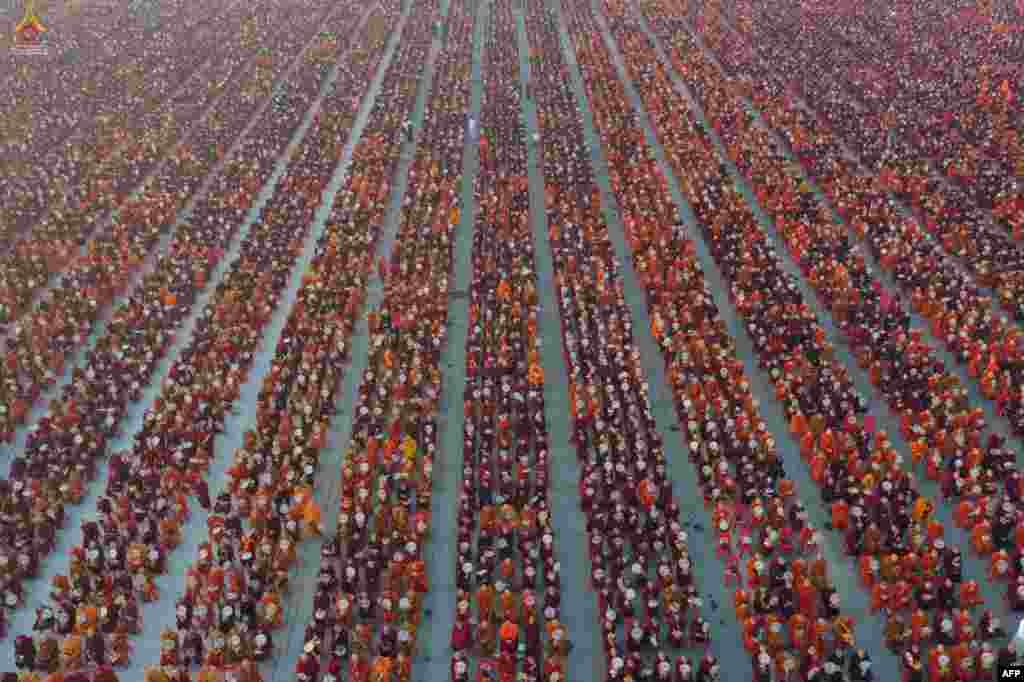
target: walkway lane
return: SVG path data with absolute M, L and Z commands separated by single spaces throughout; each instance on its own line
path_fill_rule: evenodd
M 265 680 L 286 679 L 294 670 L 302 652 L 305 626 L 312 618 L 317 577 L 324 538 L 335 537 L 339 519 L 334 511 L 339 508 L 341 492 L 341 455 L 351 438 L 353 419 L 358 402 L 358 389 L 368 366 L 369 358 L 367 320 L 365 315 L 359 315 L 349 346 L 350 367 L 343 373 L 335 394 L 337 415 L 332 421 L 319 467 L 314 494 L 319 507 L 326 512 L 323 537 L 300 544 L 298 555 L 299 565 L 291 584 L 301 586 L 291 590 L 284 605 L 288 631 L 284 638 L 284 651 L 262 667 Z M 404 143 L 389 198 L 390 202 L 372 260 L 389 260 L 399 222 L 402 203 L 409 181 L 409 167 L 418 144 L 427 100 L 432 90 L 435 63 L 442 46 L 440 40 L 435 38 L 418 78 L 417 94 L 410 119 L 413 126 L 413 139 Z M 416 0 L 406 0 L 406 17 L 395 31 L 360 112 L 343 162 L 347 168 L 355 144 L 362 135 L 374 109 L 389 105 L 381 99 L 381 87 L 389 70 L 402 67 L 393 59 L 400 40 L 410 40 L 409 34 L 422 30 L 419 26 L 409 26 L 408 15 Z M 318 227 L 328 221 L 346 176 L 344 171 L 336 175 L 327 189 L 316 218 Z M 366 310 L 379 306 L 382 290 L 376 279 L 367 286 Z M 448 0 L 443 0 L 439 15 L 446 16 Z
M 456 595 L 457 517 L 460 484 L 463 468 L 462 443 L 465 408 L 463 397 L 466 387 L 466 346 L 469 329 L 469 290 L 471 282 L 473 233 L 478 211 L 478 190 L 480 119 L 483 95 L 482 75 L 485 38 L 490 19 L 491 3 L 487 0 L 465 0 L 463 12 L 474 16 L 469 75 L 470 79 L 469 100 L 466 115 L 474 124 L 475 130 L 466 122 L 462 157 L 459 224 L 453 238 L 453 270 L 449 285 L 448 318 L 448 339 L 442 355 L 442 385 L 438 440 L 441 450 L 436 464 L 431 507 L 431 532 L 425 550 L 430 589 L 423 600 L 428 629 L 414 660 L 414 669 L 417 682 L 439 682 L 449 679 L 452 655 L 451 637 L 455 620 Z
M 319 109 L 323 93 L 304 115 L 292 136 L 292 142 L 277 161 L 240 225 L 233 229 L 223 255 L 207 277 L 208 284 L 203 288 L 179 322 L 172 323 L 163 331 L 174 339 L 155 366 L 149 382 L 144 386 L 138 399 L 129 402 L 117 428 L 117 434 L 108 442 L 105 452 L 112 453 L 130 449 L 136 435 L 143 428 L 143 419 L 160 393 L 171 368 L 184 348 L 189 344 L 197 321 L 220 283 L 238 256 L 240 248 L 283 174 L 293 153 Z M 40 573 L 37 578 L 25 584 L 24 607 L 10 615 L 9 630 L 14 633 L 29 631 L 35 618 L 34 605 L 44 603 L 53 578 L 63 570 L 71 549 L 80 545 L 82 540 L 80 522 L 95 516 L 96 502 L 104 493 L 108 476 L 107 459 L 101 458 L 96 466 L 95 480 L 86 487 L 86 494 L 80 505 L 66 505 L 67 518 L 63 530 L 57 533 L 57 541 L 51 556 L 40 562 Z M 259 113 L 234 143 L 224 159 L 234 158 L 250 140 L 253 125 L 260 120 Z M 0 669 L 8 669 L 5 664 L 13 665 L 13 653 L 8 647 L 0 647 Z M 198 192 L 176 223 L 186 223 L 200 196 Z M 365 8 L 359 21 L 352 29 L 354 35 L 362 28 L 374 5 Z M 89 351 L 94 348 L 103 330 L 99 330 L 89 338 Z M 325 81 L 325 85 L 336 77 L 336 67 Z M 61 387 L 70 380 L 70 374 L 62 378 Z M 41 418 L 43 411 L 41 407 L 34 412 Z M 22 445 L 27 432 L 21 434 Z M 201 509 L 193 513 L 203 514 Z
M 605 218 L 617 259 L 621 265 L 621 277 L 625 290 L 625 298 L 634 321 L 633 334 L 640 353 L 640 362 L 647 380 L 655 423 L 664 443 L 668 470 L 674 494 L 687 518 L 687 525 L 691 530 L 690 550 L 695 568 L 695 579 L 705 603 L 703 610 L 712 625 L 713 638 L 712 649 L 720 662 L 723 680 L 749 679 L 750 674 L 749 657 L 742 647 L 742 632 L 732 609 L 732 594 L 722 578 L 726 572 L 724 564 L 715 551 L 715 543 L 713 537 L 703 537 L 702 528 L 711 528 L 703 502 L 703 496 L 689 461 L 688 452 L 673 405 L 673 398 L 661 360 L 661 354 L 651 333 L 651 323 L 642 287 L 639 283 L 625 234 L 617 198 L 612 192 L 603 147 L 595 127 L 567 23 L 558 7 L 560 39 L 570 67 L 571 86 L 583 115 L 584 132 L 590 157 L 601 192 Z M 628 80 L 624 79 L 620 68 L 620 79 L 629 86 Z M 589 36 L 576 36 L 580 40 L 590 40 Z
M 539 338 L 541 365 L 544 371 L 544 414 L 549 434 L 550 488 L 549 501 L 552 523 L 557 539 L 556 555 L 562 567 L 562 600 L 561 616 L 573 646 L 569 651 L 566 669 L 568 681 L 579 682 L 601 679 L 604 672 L 602 664 L 603 657 L 596 594 L 591 586 L 592 565 L 588 559 L 586 521 L 583 515 L 579 483 L 582 478 L 581 468 L 570 438 L 570 426 L 568 372 L 560 347 L 561 326 L 556 295 L 554 267 L 548 242 L 548 222 L 546 213 L 543 160 L 543 140 L 535 95 L 521 98 L 521 113 L 528 137 L 528 184 L 533 251 L 539 297 Z M 530 56 L 531 46 L 525 20 L 521 11 L 516 17 L 520 70 L 520 84 L 524 93 L 531 82 Z M 537 4 L 527 3 L 526 12 L 538 10 Z M 534 134 L 540 135 L 539 146 L 531 140 Z M 544 54 L 540 45 L 534 47 L 538 54 Z
M 965 580 L 976 580 L 981 587 L 985 602 L 1006 624 L 1013 620 L 997 584 L 988 579 L 988 561 L 980 558 L 970 550 L 969 532 L 957 527 L 953 520 L 953 503 L 946 503 L 939 486 L 924 476 L 918 476 L 917 490 L 936 502 L 934 515 L 945 527 L 946 541 L 963 548 L 963 571 Z M 836 356 L 849 371 L 854 384 L 862 396 L 872 396 L 872 412 L 880 429 L 884 429 L 897 449 L 904 454 L 904 462 L 909 462 L 910 444 L 902 434 L 899 419 L 887 408 L 884 400 L 853 356 L 842 332 L 836 328 L 832 318 L 822 304 L 819 319 L 827 331 L 829 340 L 837 351 Z M 694 94 L 676 73 L 659 40 L 650 30 L 643 18 L 638 16 L 661 61 L 670 72 L 677 91 L 690 103 L 692 109 L 699 117 L 719 153 L 720 158 L 725 159 L 732 178 L 741 189 L 768 234 L 780 245 L 785 244 L 774 223 L 761 208 L 749 183 L 729 157 Z M 818 301 L 816 293 L 805 281 L 799 268 L 792 260 L 787 249 L 781 249 L 788 255 L 780 260 L 786 272 L 796 278 L 805 301 Z M 916 315 L 911 315 L 911 328 L 920 329 L 924 336 L 929 335 L 929 326 Z M 938 346 L 936 355 L 949 367 L 958 367 L 954 360 Z M 837 221 L 842 219 L 816 186 L 815 192 Z M 891 278 L 882 276 L 882 281 L 893 290 L 897 290 Z M 876 262 L 871 274 L 878 278 L 881 271 Z M 965 387 L 974 388 L 964 375 L 960 380 Z M 881 631 L 878 631 L 878 643 L 881 644 Z M 972 401 L 972 405 L 987 405 Z
M 749 97 L 744 95 L 742 99 L 758 126 L 770 134 L 787 160 L 799 168 L 801 177 L 811 188 L 820 203 L 828 206 L 834 220 L 844 225 L 849 235 L 864 246 L 863 253 L 873 267 L 872 274 L 891 292 L 903 291 L 890 270 L 882 268 L 866 237 L 861 237 L 839 213 L 811 174 L 811 170 L 795 154 L 786 137 L 778 133 Z M 935 353 L 942 361 L 947 370 L 955 374 L 968 393 L 969 403 L 983 409 L 989 428 L 1009 442 L 1020 441 L 1022 437 L 1015 435 L 1007 418 L 998 414 L 992 402 L 981 393 L 978 379 L 970 377 L 966 365 L 947 350 L 943 339 L 936 339 Z M 701 47 L 708 59 L 725 73 L 721 60 L 697 32 L 690 31 L 690 35 Z M 941 261 L 943 268 L 954 268 L 973 281 L 971 274 L 956 255 L 948 253 Z M 915 312 L 912 316 L 912 328 L 920 330 L 924 336 L 932 334 L 932 325 Z M 889 191 L 888 196 L 907 219 L 917 220 L 914 211 Z M 847 149 L 846 156 L 853 172 L 871 172 Z M 937 250 L 942 250 L 942 244 L 930 232 L 922 231 L 919 238 Z M 995 318 L 1004 317 L 1004 313 L 993 298 L 985 308 Z M 653 40 L 657 39 L 646 18 L 640 15 L 645 31 Z M 658 39 L 656 44 L 662 62 L 669 64 L 662 44 Z M 982 292 L 991 293 L 992 289 L 978 285 Z M 1024 457 L 1024 449 L 1018 449 L 1019 457 Z

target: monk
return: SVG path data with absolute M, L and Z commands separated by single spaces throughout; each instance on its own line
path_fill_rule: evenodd
M 485 583 L 477 589 L 477 608 L 481 618 L 488 618 L 493 614 L 495 601 L 494 589 L 489 583 Z
M 518 625 L 511 620 L 506 620 L 501 626 L 499 632 L 499 636 L 501 640 L 501 650 L 503 654 L 510 654 L 514 653 L 518 645 L 519 631 Z
M 931 624 L 931 620 L 926 612 L 919 608 L 912 613 L 911 618 L 911 638 L 914 643 L 920 645 L 930 640 L 933 633 Z
M 797 591 L 800 610 L 801 614 L 812 621 L 816 618 L 818 601 L 817 591 L 808 578 L 804 578 L 803 580 L 797 583 Z
M 991 526 L 987 521 L 977 524 L 971 531 L 971 541 L 976 553 L 982 556 L 986 556 L 993 551 L 994 545 L 991 533 Z
M 849 505 L 843 500 L 838 500 L 832 503 L 831 509 L 832 525 L 837 531 L 844 532 L 849 528 Z
M 872 586 L 871 597 L 871 607 L 872 613 L 876 613 L 883 609 L 889 608 L 891 595 L 890 592 L 889 584 L 885 582 L 877 582 Z
M 1009 575 L 1011 564 L 1011 559 L 1009 554 L 1005 549 L 1000 549 L 992 554 L 990 564 L 989 575 L 991 581 L 1006 579 Z
M 493 656 L 497 633 L 492 621 L 488 619 L 481 619 L 477 627 L 476 634 L 476 638 L 481 655 L 486 656 Z
M 971 580 L 960 583 L 960 605 L 969 609 L 984 604 L 983 600 L 980 594 L 980 588 L 977 581 Z
M 860 578 L 865 587 L 872 588 L 875 582 L 878 569 L 878 560 L 872 555 L 866 553 L 861 555 L 858 561 Z

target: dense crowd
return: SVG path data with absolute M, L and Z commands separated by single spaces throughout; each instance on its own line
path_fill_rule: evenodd
M 607 148 L 613 185 L 621 186 L 622 219 L 638 275 L 648 297 L 652 334 L 664 352 L 681 423 L 687 424 L 687 445 L 714 522 L 720 548 L 730 561 L 729 573 L 743 581 L 734 594 L 734 604 L 756 680 L 766 680 L 798 674 L 811 679 L 854 679 L 870 679 L 870 659 L 854 646 L 854 622 L 841 608 L 817 532 L 811 524 L 764 422 L 730 338 L 705 287 L 695 253 L 657 164 L 647 154 L 642 130 L 630 114 L 631 104 L 617 77 L 612 58 L 600 40 L 585 39 L 583 70 L 594 69 L 588 87 L 604 91 L 590 100 L 603 102 L 596 118 Z M 861 437 L 857 417 L 864 405 L 840 367 L 832 363 L 812 311 L 801 301 L 792 281 L 775 264 L 769 242 L 756 238 L 755 223 L 739 195 L 722 193 L 725 186 L 717 158 L 688 115 L 681 123 L 675 112 L 688 109 L 659 66 L 649 43 L 621 5 L 607 5 L 605 15 L 633 82 L 645 82 L 640 94 L 678 178 L 687 186 L 699 220 L 710 230 L 704 237 L 724 274 L 759 354 L 760 366 L 779 378 L 784 368 L 804 376 L 802 406 L 823 405 L 831 409 L 817 416 L 821 432 L 844 424 L 851 439 L 847 446 L 869 451 L 870 440 Z M 581 25 L 599 26 L 595 18 L 582 11 Z M 769 339 L 763 330 L 787 330 L 784 337 L 775 332 Z M 745 230 L 725 231 L 725 225 L 745 225 Z
M 863 12 L 816 15 L 801 20 L 767 5 L 724 6 L 723 12 L 755 47 L 751 60 L 793 77 L 786 89 L 801 94 L 871 169 L 884 171 L 888 185 L 912 201 L 931 231 L 943 238 L 963 232 L 955 251 L 977 275 L 980 283 L 997 289 L 1001 303 L 1019 320 L 1023 317 L 1021 242 L 1024 219 L 1024 189 L 1021 185 L 1021 112 L 1018 65 L 1024 34 L 1004 3 L 992 3 L 983 13 L 966 3 L 926 4 L 893 22 L 880 19 L 889 14 L 875 5 L 865 5 Z M 912 30 L 919 38 L 891 38 L 892 31 Z M 866 82 L 880 91 L 869 97 Z M 852 72 L 862 72 L 864 78 L 850 80 Z M 997 223 L 1011 234 L 1000 233 Z
M 1000 415 L 1006 417 L 1019 434 L 1020 426 L 1020 398 L 1013 383 L 1020 370 L 1019 331 L 1016 326 L 986 310 L 988 303 L 969 280 L 945 259 L 941 248 L 928 240 L 920 226 L 909 220 L 901 220 L 885 194 L 885 187 L 854 178 L 852 172 L 836 154 L 827 154 L 837 144 L 827 129 L 817 127 L 811 140 L 788 132 L 789 141 L 798 139 L 793 148 L 813 152 L 829 170 L 816 173 L 843 216 L 849 220 L 860 237 L 865 239 L 882 268 L 894 272 L 896 281 L 907 293 L 912 309 L 931 323 L 930 330 L 937 341 L 944 344 L 959 362 L 966 364 L 969 376 L 976 380 L 984 397 L 994 402 Z M 980 431 L 973 441 L 986 441 L 988 449 L 997 448 L 997 454 L 987 453 L 983 469 L 970 474 L 971 466 L 963 469 L 964 460 L 949 462 L 953 445 L 944 446 L 944 434 L 925 434 L 927 441 L 921 441 L 916 449 L 921 457 L 930 457 L 929 446 L 945 447 L 945 457 L 929 460 L 946 487 L 959 496 L 965 492 L 974 499 L 991 490 L 991 483 L 976 488 L 970 484 L 988 481 L 1016 481 L 1016 474 L 1000 465 L 1000 453 L 1007 455 L 998 438 L 987 442 Z M 759 108 L 780 129 L 809 120 L 767 97 L 761 96 L 757 98 Z M 936 367 L 923 373 L 921 378 L 936 376 L 935 382 L 948 383 L 954 379 L 940 379 Z M 961 387 L 955 400 L 958 408 L 968 407 Z M 862 356 L 869 365 L 872 359 L 866 353 Z M 929 404 L 929 411 L 943 408 Z M 949 468 L 942 472 L 943 458 Z M 981 413 L 975 408 L 973 420 Z M 875 289 L 879 285 L 864 281 Z M 980 472 L 982 480 L 975 480 Z
M 0 322 L 6 326 L 26 312 L 27 301 L 48 277 L 62 269 L 103 221 L 103 213 L 124 201 L 158 160 L 157 152 L 166 153 L 221 90 L 232 72 L 241 73 L 240 48 L 249 48 L 270 26 L 260 23 L 260 13 L 240 3 L 221 6 L 216 13 L 186 11 L 183 4 L 164 5 L 165 21 L 157 31 L 147 31 L 137 17 L 105 17 L 115 25 L 100 36 L 90 21 L 68 23 L 84 33 L 83 42 L 100 47 L 112 54 L 84 55 L 82 62 L 44 68 L 30 61 L 19 65 L 11 91 L 20 93 L 8 113 L 3 155 L 12 160 L 0 194 L 4 259 L 2 267 L 4 292 L 0 305 Z M 240 36 L 243 24 L 251 28 L 251 38 L 223 50 L 223 30 L 229 30 Z M 61 34 L 64 26 L 58 25 L 47 33 Z M 30 172 L 18 174 L 15 169 L 22 165 Z
M 319 502 L 314 499 L 314 487 L 335 401 L 372 262 L 373 231 L 358 206 L 381 196 L 362 184 L 363 158 L 357 154 L 350 171 L 361 191 L 343 194 L 347 206 L 336 210 L 320 239 L 276 347 L 269 375 L 264 380 L 257 404 L 257 426 L 244 435 L 244 448 L 235 453 L 226 489 L 216 497 L 207 525 L 208 535 L 186 577 L 186 591 L 175 602 L 176 628 L 162 633 L 160 666 L 147 669 L 147 682 L 173 680 L 177 670 L 199 668 L 203 672 L 230 670 L 250 662 L 263 662 L 275 657 L 274 632 L 285 625 L 285 599 L 290 592 L 302 590 L 292 586 L 291 578 L 298 567 L 298 545 L 306 538 L 324 533 Z M 332 129 L 322 111 L 342 112 L 347 105 L 353 118 L 362 100 L 348 97 L 358 83 L 368 80 L 383 54 L 390 31 L 398 25 L 401 7 L 389 3 L 352 37 L 351 51 L 361 56 L 343 70 L 323 103 L 279 189 L 264 210 L 264 220 L 275 229 L 291 226 L 284 234 L 302 235 L 302 226 L 310 224 L 341 155 L 323 153 L 333 144 L 344 145 L 349 130 Z M 321 83 L 313 78 L 306 96 L 315 95 Z M 373 153 L 378 150 L 372 135 L 363 145 Z M 289 97 L 302 97 L 302 88 L 289 88 Z M 310 101 L 304 101 L 298 110 L 308 110 Z
M 473 230 L 472 279 L 469 294 L 469 331 L 466 349 L 465 421 L 463 427 L 462 475 L 458 506 L 456 618 L 452 633 L 453 681 L 472 679 L 473 667 L 483 679 L 558 682 L 570 674 L 565 659 L 569 644 L 561 617 L 561 566 L 558 562 L 548 492 L 550 469 L 548 433 L 544 397 L 544 370 L 541 366 L 537 333 L 539 306 L 527 191 L 527 150 L 520 117 L 520 56 L 512 2 L 502 0 L 490 5 L 483 44 L 483 81 L 476 194 L 479 205 Z
M 733 162 L 756 189 L 760 204 L 771 214 L 791 256 L 835 320 L 875 387 L 901 424 L 901 435 L 911 451 L 910 467 L 920 468 L 924 461 L 927 478 L 940 482 L 944 498 L 958 500 L 955 519 L 969 530 L 973 550 L 992 559 L 989 579 L 1010 580 L 1008 595 L 1013 606 L 1012 550 L 1018 531 L 1017 490 L 1014 454 L 998 435 L 986 435 L 983 411 L 969 404 L 966 391 L 923 341 L 921 332 L 909 330 L 910 317 L 900 300 L 873 278 L 863 252 L 800 178 L 792 176 L 767 130 L 756 125 L 742 98 L 743 85 L 725 77 L 679 29 L 685 10 L 674 11 L 664 3 L 650 3 L 647 14 L 664 41 L 673 46 L 673 62 L 699 100 Z M 849 472 L 860 488 L 886 487 L 882 472 L 903 477 L 910 484 L 902 504 L 901 541 L 872 512 L 874 506 L 841 499 L 832 503 L 833 525 L 847 530 L 847 549 L 860 561 L 862 581 L 870 588 L 876 609 L 895 600 L 899 608 L 887 608 L 887 641 L 904 654 L 908 675 L 917 675 L 924 650 L 933 679 L 950 670 L 960 676 L 993 669 L 997 653 L 986 641 L 1002 638 L 998 616 L 986 608 L 975 623 L 976 614 L 984 605 L 976 581 L 963 579 L 960 559 L 950 559 L 941 524 L 931 517 L 935 504 L 914 494 L 914 474 L 900 473 L 902 461 L 889 458 Z M 930 597 L 916 569 L 909 575 L 884 569 L 888 558 L 904 556 L 909 567 L 929 555 L 929 541 L 942 550 L 927 564 L 940 568 L 938 578 L 948 580 L 946 599 Z M 862 237 L 869 226 L 897 217 L 891 206 L 875 196 L 866 198 L 843 192 L 844 216 L 857 221 Z M 813 423 L 804 406 L 786 406 L 794 434 L 802 436 L 801 451 L 808 458 L 807 432 Z M 827 477 L 835 453 L 821 452 L 811 463 L 814 478 Z M 872 242 L 876 252 L 914 242 L 912 234 Z M 921 260 L 909 262 L 901 271 L 907 280 L 928 266 Z M 842 161 L 833 156 L 829 165 L 833 179 L 842 168 Z M 846 176 L 832 185 L 862 186 Z M 771 98 L 755 95 L 759 105 L 774 106 Z M 771 120 L 787 120 L 776 105 Z M 858 506 L 862 509 L 850 524 L 850 511 Z M 715 38 L 705 23 L 704 38 Z
M 110 321 L 81 366 L 74 369 L 60 396 L 52 399 L 47 413 L 31 428 L 24 451 L 12 459 L 8 478 L 2 482 L 3 530 L 9 540 L 4 557 L 5 610 L 21 606 L 23 580 L 35 574 L 41 561 L 51 550 L 64 517 L 64 506 L 80 501 L 109 440 L 118 433 L 118 424 L 130 401 L 138 399 L 195 300 L 241 222 L 273 159 L 266 150 L 253 154 L 243 148 L 223 166 L 215 191 L 196 205 L 190 221 L 182 225 L 155 266 L 112 313 Z M 33 355 L 28 336 L 8 338 L 8 353 L 4 367 L 9 392 L 4 416 L 9 437 L 32 403 L 57 382 L 54 369 L 43 370 L 47 357 L 57 364 L 88 336 L 88 325 L 100 315 L 100 300 L 108 301 L 114 296 L 109 284 L 101 292 L 94 270 L 79 274 L 95 284 L 81 289 L 70 285 L 54 291 L 52 298 L 32 317 L 52 335 L 32 337 Z M 153 211 L 162 197 L 148 195 L 124 215 L 124 230 L 168 230 L 174 216 Z M 83 313 L 82 328 L 75 330 L 73 313 Z M 124 280 L 108 262 L 106 273 Z M 140 261 L 138 256 L 125 247 L 125 256 Z M 96 243 L 97 261 L 106 249 Z M 243 120 L 232 129 L 240 133 Z M 138 250 L 153 244 L 138 243 Z M 253 161 L 262 159 L 262 169 Z
M 917 220 L 900 211 L 894 200 L 905 194 L 895 175 L 884 170 L 877 174 L 863 175 L 843 154 L 844 142 L 823 121 L 795 105 L 792 99 L 783 95 L 788 84 L 754 60 L 747 59 L 726 47 L 730 41 L 716 41 L 716 50 L 733 75 L 742 82 L 741 91 L 751 94 L 761 112 L 782 134 L 793 153 L 822 188 L 840 215 L 850 222 L 867 244 L 880 267 L 892 273 L 916 312 L 926 318 L 937 341 L 943 344 L 979 383 L 982 392 L 1010 422 L 1017 435 L 1024 433 L 1024 403 L 1020 391 L 1024 359 L 1024 345 L 1018 325 L 1000 316 L 993 308 L 993 301 L 975 282 L 985 282 L 978 268 L 984 268 L 982 257 L 959 268 L 955 259 L 980 245 L 983 253 L 995 250 L 984 246 L 992 235 L 978 234 L 974 227 L 943 217 L 944 198 L 936 194 L 922 197 L 926 214 Z M 1003 303 L 1014 301 L 1003 287 L 997 294 Z
M 454 236 L 459 221 L 456 194 L 460 184 L 464 112 L 468 104 L 468 77 L 473 18 L 468 3 L 452 2 L 444 18 L 435 3 L 415 3 L 362 135 L 371 135 L 374 145 L 360 145 L 353 159 L 354 170 L 332 215 L 340 222 L 354 220 L 383 244 L 394 241 L 388 256 L 373 262 L 373 250 L 367 253 L 366 274 L 382 280 L 383 300 L 367 311 L 368 355 L 357 393 L 351 435 L 339 461 L 341 482 L 336 528 L 321 550 L 312 617 L 305 627 L 303 650 L 295 664 L 295 679 L 307 682 L 410 682 L 424 616 L 424 597 L 430 586 L 426 556 L 431 531 L 434 470 L 447 460 L 440 448 L 441 355 L 447 342 L 447 308 Z M 410 141 L 418 91 L 426 87 L 428 68 L 434 71 L 399 216 L 389 216 L 390 188 L 405 143 Z M 451 28 L 445 46 L 430 62 L 432 30 L 441 19 Z M 388 220 L 400 220 L 396 235 L 388 236 Z
M 100 518 L 82 523 L 83 544 L 73 551 L 71 572 L 54 579 L 50 605 L 37 611 L 36 637 L 20 634 L 15 643 L 20 667 L 37 670 L 78 669 L 126 662 L 131 648 L 127 635 L 140 631 L 139 604 L 159 596 L 155 578 L 165 570 L 166 555 L 177 545 L 192 497 L 209 508 L 209 494 L 202 477 L 212 455 L 212 440 L 237 396 L 260 335 L 244 325 L 265 325 L 300 249 L 302 237 L 284 226 L 308 224 L 336 158 L 321 156 L 338 131 L 327 127 L 306 150 L 311 159 L 282 181 L 279 195 L 286 197 L 291 221 L 257 220 L 240 247 L 241 256 L 218 288 L 217 296 L 195 323 L 194 338 L 175 363 L 130 452 L 111 454 L 109 487 L 98 503 Z M 225 147 L 233 149 L 211 193 L 203 195 L 155 268 L 115 313 L 107 331 L 49 412 L 30 433 L 26 454 L 12 461 L 11 482 L 5 482 L 5 527 L 18 544 L 6 563 L 13 569 L 7 576 L 9 594 L 20 595 L 20 583 L 52 546 L 66 504 L 77 502 L 130 400 L 137 400 L 216 264 L 222 259 L 254 199 L 318 92 L 327 67 L 309 62 L 290 81 L 288 105 L 273 109 L 235 147 L 227 137 Z M 337 8 L 336 18 L 357 25 L 360 8 L 350 5 Z M 297 55 L 309 36 L 291 35 L 281 48 Z M 349 83 L 362 79 L 374 64 L 363 64 L 365 70 L 347 74 Z M 272 205 L 266 210 L 286 218 L 285 208 Z M 18 599 L 6 599 L 8 609 L 19 606 Z M 233 103 L 239 115 L 253 114 Z M 241 134 L 244 119 L 234 128 Z
M 429 590 L 435 467 L 456 467 L 454 566 L 448 662 L 451 682 L 559 682 L 581 676 L 567 662 L 577 633 L 567 629 L 550 484 L 553 461 L 538 325 L 544 295 L 556 302 L 569 390 L 567 410 L 590 573 L 583 597 L 597 602 L 600 669 L 606 682 L 868 682 L 883 677 L 859 633 L 878 623 L 905 682 L 979 682 L 1019 654 L 1002 621 L 1024 607 L 1024 482 L 1012 443 L 987 424 L 986 407 L 1018 437 L 1024 434 L 1024 199 L 1018 71 L 1022 38 L 1010 3 L 837 4 L 659 0 L 332 3 L 228 2 L 206 13 L 173 1 L 156 27 L 120 6 L 56 14 L 54 26 L 68 29 L 43 67 L 14 67 L 3 83 L 32 90 L 2 116 L 38 115 L 31 136 L 0 139 L 0 155 L 13 160 L 0 188 L 0 328 L 0 438 L 10 444 L 28 429 L 0 490 L 0 627 L 30 600 L 27 588 L 102 470 L 105 487 L 29 631 L 12 633 L 17 672 L 0 682 L 114 682 L 131 659 L 145 603 L 172 602 L 175 625 L 159 634 L 159 660 L 145 661 L 145 682 L 258 682 L 283 649 L 279 629 L 305 626 L 291 676 L 302 682 L 411 682 Z M 328 434 L 358 327 L 365 322 L 368 346 L 347 444 L 339 456 L 340 490 L 318 487 Z M 214 440 L 240 406 L 242 388 L 279 312 L 286 315 L 247 430 L 216 491 Z M 468 313 L 462 424 L 443 419 L 444 356 L 452 303 L 464 294 Z M 527 165 L 529 143 L 540 144 L 546 241 L 556 276 L 548 293 L 538 279 Z M 640 348 L 649 340 L 661 359 L 680 432 L 660 432 Z M 159 583 L 184 538 L 203 536 L 178 595 L 162 595 Z M 709 529 L 685 519 L 671 471 L 690 468 Z M 155 381 L 159 389 L 127 451 L 110 452 L 130 408 Z M 859 624 L 840 600 L 842 570 L 853 572 L 872 612 Z M 465 148 L 478 151 L 472 216 L 460 202 Z M 295 585 L 303 548 L 320 542 L 315 582 Z M 452 291 L 460 240 L 470 243 L 468 291 Z M 480 32 L 481 113 L 471 114 L 472 52 Z M 352 157 L 333 206 L 322 205 L 349 143 Z M 523 130 L 524 100 L 535 100 L 540 131 L 528 143 Z M 248 217 L 282 157 L 285 169 L 258 216 Z M 350 140 L 376 76 L 380 83 L 358 140 Z M 732 613 L 708 597 L 710 582 L 724 581 Z M 463 435 L 457 452 L 442 452 L 441 436 L 451 427 Z M 871 408 L 886 411 L 899 433 L 877 429 Z M 407 186 L 397 183 L 403 150 L 412 149 Z M 312 595 L 309 622 L 286 606 Z M 790 433 L 772 433 L 768 415 L 779 413 Z M 64 58 L 79 41 L 90 45 L 83 60 Z M 314 245 L 317 211 L 328 214 Z
M 526 22 L 532 56 L 531 92 L 536 92 L 544 155 L 547 215 L 559 313 L 562 320 L 562 349 L 569 371 L 569 407 L 573 426 L 572 439 L 582 466 L 579 486 L 590 552 L 591 582 L 597 598 L 606 680 L 651 680 L 708 681 L 720 679 L 723 665 L 713 653 L 712 604 L 706 604 L 700 586 L 700 574 L 707 567 L 696 565 L 689 545 L 691 538 L 672 490 L 664 441 L 655 426 L 649 390 L 640 362 L 631 312 L 625 301 L 621 265 L 614 252 L 593 170 L 586 156 L 582 114 L 569 87 L 571 72 L 561 53 L 559 33 L 562 11 L 569 15 L 570 37 L 581 47 L 594 35 L 578 29 L 580 18 L 570 6 L 554 13 L 539 3 L 528 3 Z M 595 81 L 588 54 L 580 49 L 577 56 L 590 94 Z
M 221 165 L 227 149 L 256 113 L 264 108 L 271 84 L 280 76 L 298 50 L 296 43 L 312 36 L 270 31 L 275 24 L 293 15 L 297 7 L 290 5 L 262 13 L 263 50 L 280 51 L 278 59 L 250 71 L 248 77 L 240 78 L 256 57 L 257 48 L 227 45 L 213 76 L 227 80 L 223 90 L 218 86 L 199 91 L 184 110 L 179 107 L 150 132 L 156 137 L 138 139 L 109 172 L 126 186 L 123 193 L 108 182 L 89 194 L 88 205 L 61 215 L 66 224 L 51 224 L 41 233 L 33 232 L 0 258 L 12 268 L 4 291 L 10 298 L 2 304 L 19 316 L 7 331 L 4 363 L 0 368 L 0 437 L 9 443 L 33 405 L 59 379 L 83 340 L 89 336 L 116 297 L 125 293 L 158 241 L 176 225 L 176 215 Z M 98 228 L 99 206 L 115 209 L 90 239 L 91 225 Z M 48 273 L 64 269 L 51 289 L 45 285 Z M 158 155 L 166 150 L 169 155 L 158 161 Z M 157 141 L 161 139 L 172 147 L 166 149 Z M 125 197 L 130 184 L 135 192 Z

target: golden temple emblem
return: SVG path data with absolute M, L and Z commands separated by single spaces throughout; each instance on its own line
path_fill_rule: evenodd
M 48 30 L 39 17 L 34 8 L 34 0 L 27 0 L 24 17 L 17 25 L 14 30 L 14 40 L 13 49 L 20 54 L 34 55 L 46 54 L 46 46 L 43 39 Z

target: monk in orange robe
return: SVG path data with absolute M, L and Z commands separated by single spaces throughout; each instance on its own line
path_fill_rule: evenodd
M 848 529 L 849 521 L 849 506 L 843 499 L 832 503 L 831 507 L 832 525 L 838 531 L 843 532 Z

